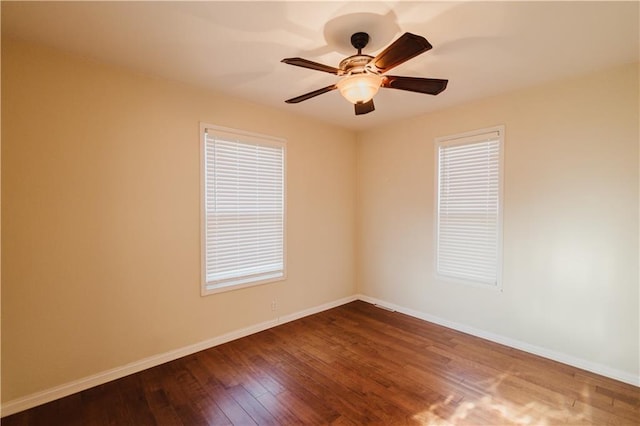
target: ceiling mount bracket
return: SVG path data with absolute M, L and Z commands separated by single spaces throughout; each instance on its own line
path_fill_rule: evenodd
M 351 42 L 352 46 L 358 50 L 358 55 L 362 54 L 361 53 L 361 51 L 368 43 L 370 38 L 368 34 L 364 32 L 355 32 L 351 37 Z

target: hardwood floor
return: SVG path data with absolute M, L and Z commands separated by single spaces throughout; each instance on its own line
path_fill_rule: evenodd
M 521 424 L 640 425 L 640 388 L 606 378 L 358 301 L 225 344 L 64 398 L 2 419 L 2 425 L 238 425 L 334 424 L 339 425 L 381 424 L 442 425 L 454 424 L 487 425 Z

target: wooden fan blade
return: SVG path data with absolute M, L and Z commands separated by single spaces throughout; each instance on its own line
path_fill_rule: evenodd
M 433 47 L 424 37 L 407 32 L 390 45 L 368 63 L 373 65 L 381 72 L 385 72 L 424 52 L 429 50 Z
M 372 99 L 367 102 L 362 102 L 354 104 L 355 111 L 355 115 L 359 115 L 366 114 L 375 110 L 373 99 Z
M 297 66 L 301 67 L 325 72 L 337 75 L 342 75 L 343 71 L 337 68 L 315 62 L 301 58 L 296 57 L 294 58 L 286 58 L 281 61 L 286 64 Z
M 381 86 L 382 87 L 403 90 L 434 95 L 441 93 L 447 86 L 449 80 L 439 79 L 393 76 L 384 76 Z
M 338 87 L 334 84 L 305 94 L 289 99 L 284 102 L 289 103 L 298 103 L 309 99 L 322 94 L 328 92 L 337 88 Z

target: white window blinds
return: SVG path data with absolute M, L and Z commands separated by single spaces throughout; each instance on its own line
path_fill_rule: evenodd
M 218 289 L 255 284 L 283 278 L 285 274 L 284 238 L 285 234 L 285 189 L 284 184 L 285 146 L 283 141 L 276 141 L 252 135 L 207 128 L 204 133 L 203 216 L 204 233 L 203 240 L 203 256 L 204 294 Z
M 472 135 L 437 140 L 437 230 L 436 265 L 438 275 L 486 285 L 500 286 L 501 273 L 502 161 L 503 128 Z

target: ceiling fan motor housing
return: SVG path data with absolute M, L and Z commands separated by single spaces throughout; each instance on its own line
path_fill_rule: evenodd
M 368 55 L 357 54 L 359 55 L 353 55 L 342 60 L 339 65 L 339 69 L 345 72 L 345 74 L 350 73 L 360 73 L 365 71 L 365 66 L 370 63 L 373 57 Z

